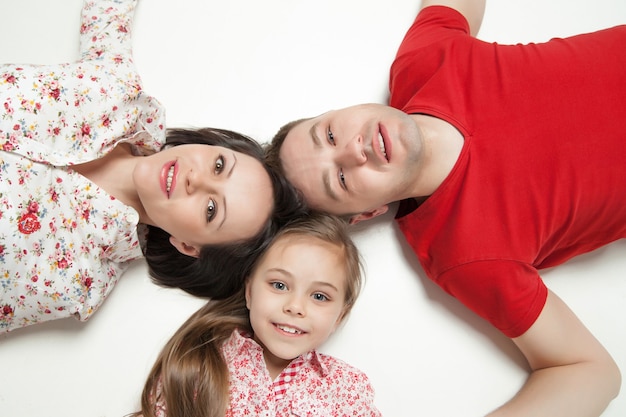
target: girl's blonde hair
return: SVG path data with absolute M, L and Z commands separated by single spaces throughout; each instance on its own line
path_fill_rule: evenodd
M 220 348 L 236 328 L 252 334 L 248 311 L 246 307 L 244 287 L 238 292 L 228 299 L 211 301 L 194 313 L 174 334 L 161 351 L 147 379 L 141 398 L 141 411 L 130 415 L 134 417 L 155 417 L 157 404 L 165 404 L 167 417 L 223 417 L 229 405 L 229 373 Z M 274 238 L 265 253 L 269 250 L 274 242 L 286 236 L 312 237 L 337 246 L 345 260 L 346 291 L 345 295 L 343 320 L 351 310 L 362 288 L 362 262 L 357 249 L 347 231 L 347 224 L 339 218 L 323 214 L 314 213 L 309 216 L 295 220 L 285 226 Z M 257 260 L 257 266 L 262 262 L 264 255 Z

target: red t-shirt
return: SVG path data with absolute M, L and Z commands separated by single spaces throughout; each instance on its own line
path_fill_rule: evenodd
M 510 337 L 520 336 L 533 324 L 545 304 L 547 290 L 537 271 L 626 236 L 626 26 L 539 44 L 505 45 L 484 42 L 470 36 L 467 21 L 455 10 L 440 6 L 424 8 L 406 35 L 391 69 L 390 84 L 390 105 L 406 112 L 432 115 L 452 123 L 465 137 L 463 150 L 453 170 L 432 196 L 415 210 L 408 201 L 401 203 L 397 223 L 431 279 Z

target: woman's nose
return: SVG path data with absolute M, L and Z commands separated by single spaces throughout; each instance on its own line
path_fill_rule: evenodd
M 206 191 L 215 192 L 217 187 L 219 186 L 217 179 L 210 177 L 207 172 L 202 172 L 202 170 L 196 169 L 191 169 L 188 173 L 186 177 L 186 187 L 187 193 L 192 194 L 196 192 L 202 191 Z

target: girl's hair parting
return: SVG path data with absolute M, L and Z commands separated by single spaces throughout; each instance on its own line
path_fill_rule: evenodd
M 148 226 L 148 234 L 145 255 L 150 274 L 154 282 L 161 286 L 179 288 L 195 296 L 223 299 L 233 294 L 243 285 L 243 280 L 258 257 L 279 229 L 292 219 L 304 215 L 307 210 L 302 198 L 281 174 L 264 164 L 264 151 L 260 144 L 247 136 L 228 130 L 211 128 L 199 129 L 169 129 L 164 147 L 192 144 L 202 144 L 227 148 L 250 156 L 262 163 L 271 180 L 274 199 L 273 211 L 262 230 L 251 238 L 223 244 L 207 245 L 202 248 L 197 258 L 181 254 L 169 241 L 170 234 L 155 226 Z
M 147 379 L 141 398 L 141 411 L 133 414 L 133 417 L 155 417 L 158 404 L 165 404 L 167 417 L 223 417 L 229 405 L 229 372 L 220 348 L 236 329 L 251 334 L 253 333 L 245 300 L 245 290 L 243 284 L 237 293 L 227 299 L 210 301 L 190 317 L 175 333 L 161 351 Z M 343 318 L 345 318 L 354 304 L 362 287 L 362 262 L 357 249 L 347 232 L 347 224 L 339 218 L 314 212 L 309 216 L 294 220 L 281 229 L 272 241 L 291 236 L 312 237 L 335 245 L 340 249 L 345 260 L 346 276 L 346 292 Z M 262 257 L 256 261 L 261 262 Z

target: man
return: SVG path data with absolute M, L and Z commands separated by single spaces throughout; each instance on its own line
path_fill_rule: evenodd
M 626 236 L 626 54 L 626 26 L 539 44 L 509 46 L 491 44 L 475 39 L 484 13 L 484 1 L 454 0 L 427 0 L 399 49 L 390 74 L 390 106 L 367 104 L 328 112 L 314 118 L 295 121 L 280 129 L 268 151 L 269 162 L 280 166 L 289 180 L 299 189 L 313 208 L 348 217 L 353 224 L 386 213 L 391 202 L 401 201 L 396 217 L 400 228 L 431 279 L 511 338 L 528 360 L 533 373 L 517 396 L 490 415 L 497 416 L 599 416 L 619 390 L 621 377 L 614 360 L 571 311 L 542 281 L 538 271 Z

